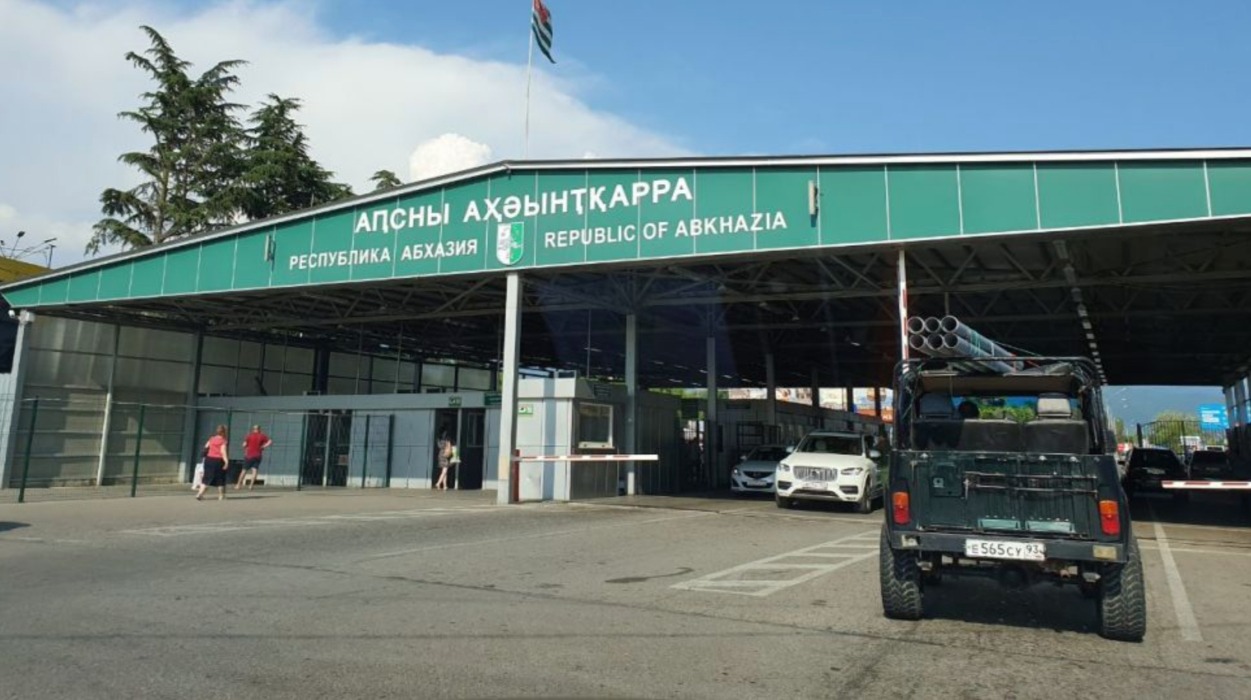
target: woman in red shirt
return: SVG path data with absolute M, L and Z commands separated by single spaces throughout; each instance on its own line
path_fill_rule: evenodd
M 228 466 L 227 429 L 225 425 L 219 425 L 214 434 L 206 443 L 204 449 L 204 480 L 201 484 L 196 495 L 196 500 L 202 500 L 202 496 L 209 486 L 217 486 L 219 490 L 219 500 L 224 500 L 226 496 L 226 486 L 228 479 Z

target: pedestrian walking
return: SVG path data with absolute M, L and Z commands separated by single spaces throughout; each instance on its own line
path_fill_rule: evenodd
M 238 481 L 235 486 L 238 491 L 246 482 L 249 491 L 253 490 L 259 473 L 264 451 L 272 445 L 272 441 L 261 429 L 261 425 L 253 425 L 251 431 L 243 442 L 244 454 L 244 463 Z
M 196 495 L 196 500 L 203 500 L 203 495 L 209 486 L 216 486 L 219 490 L 218 500 L 224 500 L 226 496 L 226 487 L 228 480 L 228 466 L 229 462 L 227 438 L 227 429 L 225 425 L 218 425 L 214 434 L 205 444 L 204 472 L 204 478 Z
M 455 442 L 444 432 L 438 443 L 437 463 L 440 473 L 434 488 L 438 490 L 446 490 L 448 473 L 451 465 L 452 458 L 455 453 Z

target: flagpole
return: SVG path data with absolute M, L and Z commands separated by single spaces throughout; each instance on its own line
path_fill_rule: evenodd
M 528 33 L 529 41 L 526 81 L 525 114 L 524 140 L 523 143 L 523 159 L 528 159 L 529 124 L 530 120 L 530 99 L 532 74 L 533 52 L 535 40 L 533 26 Z

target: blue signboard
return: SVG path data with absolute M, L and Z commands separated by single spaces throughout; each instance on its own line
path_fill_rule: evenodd
M 1221 404 L 1205 404 L 1199 406 L 1198 410 L 1201 428 L 1209 430 L 1227 430 L 1229 426 L 1227 409 L 1225 405 Z

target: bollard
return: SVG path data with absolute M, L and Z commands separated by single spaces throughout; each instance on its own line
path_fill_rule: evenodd
M 28 477 L 35 430 L 37 423 L 37 419 L 39 399 L 35 398 L 32 402 L 32 406 L 31 421 L 28 433 L 23 471 L 19 490 L 18 503 L 24 503 L 24 498 Z
M 146 404 L 141 404 L 139 413 L 137 439 L 132 476 L 131 492 L 130 497 L 136 497 L 137 491 L 137 480 L 139 475 L 141 450 L 145 418 Z

